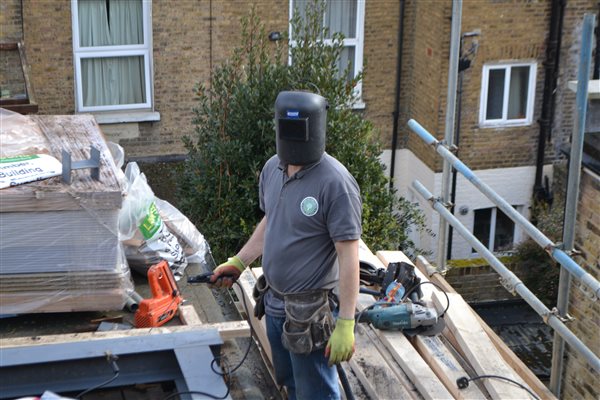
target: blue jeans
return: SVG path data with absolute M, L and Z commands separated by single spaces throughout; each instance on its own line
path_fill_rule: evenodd
M 290 400 L 304 400 L 339 399 L 340 395 L 338 383 L 338 374 L 335 366 L 328 367 L 328 360 L 324 355 L 325 349 L 319 349 L 307 355 L 291 353 L 283 347 L 281 339 L 285 318 L 266 315 L 267 334 L 272 352 L 272 358 L 277 384 L 286 386 Z

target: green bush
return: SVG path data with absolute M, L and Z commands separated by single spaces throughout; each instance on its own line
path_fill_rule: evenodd
M 557 299 L 560 267 L 543 248 L 530 238 L 516 246 L 514 257 L 514 263 L 519 271 L 526 271 L 519 275 L 525 285 L 549 308 L 555 307 Z M 560 173 L 560 168 L 555 166 L 554 185 L 554 200 L 551 204 L 534 199 L 531 211 L 531 220 L 539 230 L 555 243 L 559 243 L 562 239 L 565 201 L 564 196 L 564 184 L 563 180 L 564 171 Z
M 410 229 L 422 230 L 424 226 L 423 216 L 415 206 L 388 189 L 389 182 L 379 158 L 381 151 L 372 124 L 350 109 L 354 98 L 354 87 L 363 77 L 348 79 L 349 70 L 339 71 L 338 62 L 342 48 L 342 37 L 338 34 L 333 35 L 333 44 L 327 45 L 320 40 L 327 33 L 321 26 L 323 6 L 317 3 L 308 11 L 304 20 L 297 18 L 291 22 L 297 44 L 290 49 L 292 65 L 287 62 L 287 46 L 267 41 L 266 31 L 254 12 L 241 21 L 242 35 L 241 45 L 229 60 L 214 70 L 211 88 L 199 84 L 196 90 L 198 105 L 195 109 L 195 136 L 184 139 L 189 156 L 178 184 L 180 209 L 194 222 L 210 244 L 216 259 L 221 260 L 235 253 L 243 245 L 262 216 L 258 203 L 258 180 L 262 166 L 275 152 L 274 104 L 277 94 L 284 90 L 307 90 L 319 93 L 327 99 L 330 105 L 327 121 L 327 152 L 342 162 L 355 177 L 360 186 L 363 203 L 363 240 L 373 249 L 401 249 L 411 255 L 416 249 L 408 237 Z

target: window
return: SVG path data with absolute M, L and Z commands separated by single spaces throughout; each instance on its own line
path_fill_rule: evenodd
M 324 41 L 326 43 L 331 43 L 334 33 L 341 32 L 344 36 L 343 44 L 344 48 L 339 61 L 339 71 L 343 72 L 350 64 L 349 78 L 355 77 L 358 73 L 362 71 L 363 63 L 363 45 L 365 4 L 365 0 L 330 0 L 326 2 L 323 26 L 328 28 L 328 34 Z M 303 16 L 307 7 L 315 2 L 312 0 L 290 0 L 290 20 L 296 10 Z M 362 85 L 360 81 L 355 88 L 355 95 L 357 99 L 361 99 Z M 290 36 L 291 40 L 290 45 L 294 46 L 293 34 L 290 26 Z M 365 106 L 361 103 L 353 105 L 357 108 Z
M 532 124 L 535 89 L 536 68 L 538 64 L 534 62 L 528 63 L 483 65 L 480 113 L 480 122 L 481 126 L 526 125 Z
M 489 208 L 479 209 L 474 211 L 474 218 L 473 233 L 475 237 L 491 251 L 498 252 L 509 250 L 513 247 L 515 236 L 515 223 L 499 209 L 495 207 Z M 472 249 L 473 254 L 477 251 Z
M 150 4 L 148 0 L 72 0 L 72 15 L 77 111 L 82 112 L 133 110 L 148 110 L 152 108 L 151 78 L 151 25 Z

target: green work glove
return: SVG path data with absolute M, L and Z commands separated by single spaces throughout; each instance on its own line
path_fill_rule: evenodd
M 242 260 L 237 256 L 230 257 L 226 262 L 219 265 L 213 272 L 213 274 L 210 279 L 211 284 L 216 287 L 226 287 L 231 288 L 234 282 L 238 279 L 241 274 L 246 268 Z
M 355 319 L 344 319 L 338 318 L 336 322 L 335 328 L 330 338 L 325 351 L 325 356 L 329 358 L 329 367 L 342 361 L 349 361 L 354 352 L 354 331 Z

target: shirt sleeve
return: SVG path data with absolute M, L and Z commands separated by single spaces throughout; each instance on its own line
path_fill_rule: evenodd
M 362 210 L 362 204 L 359 193 L 351 192 L 344 192 L 333 200 L 329 205 L 326 215 L 327 225 L 330 236 L 334 242 L 349 240 L 355 240 L 359 239 L 362 233 L 362 226 L 361 222 Z

